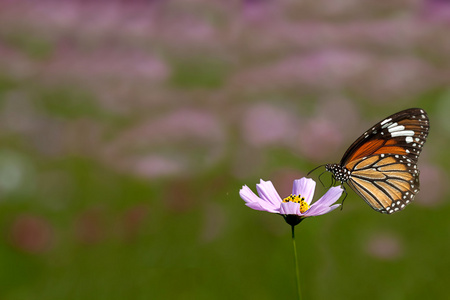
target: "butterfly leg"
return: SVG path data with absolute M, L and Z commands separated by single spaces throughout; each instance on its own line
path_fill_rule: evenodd
M 345 194 L 344 198 L 341 203 L 341 211 L 343 210 L 344 202 L 347 197 L 348 193 L 347 194 L 346 188 L 344 184 L 341 184 L 341 185 L 343 189 L 343 191 Z
M 333 186 L 335 186 L 336 182 L 337 182 L 335 176 L 334 178 L 334 174 L 332 177 L 332 181 L 330 187 L 329 188 Z
M 319 180 L 323 187 L 325 187 L 325 186 L 322 180 L 321 181 L 321 176 L 328 171 L 325 171 L 321 173 L 318 177 Z

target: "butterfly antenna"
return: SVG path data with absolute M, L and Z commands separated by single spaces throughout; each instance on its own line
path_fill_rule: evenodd
M 324 165 L 320 165 L 313 169 L 309 172 L 307 173 L 307 177 L 308 176 L 314 171 L 321 167 L 325 166 L 327 164 L 322 164 Z
M 341 212 L 343 209 L 344 202 L 347 197 L 348 194 L 344 185 L 342 183 L 341 187 L 342 185 L 345 194 L 344 198 L 341 203 Z

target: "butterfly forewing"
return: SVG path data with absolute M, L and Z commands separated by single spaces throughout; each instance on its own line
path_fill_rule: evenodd
M 413 160 L 417 161 L 419 155 L 422 147 L 426 140 L 429 128 L 429 121 L 426 113 L 423 109 L 415 108 L 411 108 L 397 113 L 384 119 L 372 127 L 362 135 L 351 145 L 342 158 L 340 165 L 345 166 L 349 163 L 357 159 L 374 154 L 393 154 L 404 155 Z
M 419 190 L 419 171 L 417 167 L 417 160 L 428 135 L 429 127 L 429 120 L 424 110 L 417 108 L 402 111 L 386 118 L 373 126 L 355 141 L 345 153 L 339 165 L 333 165 L 327 169 L 332 172 L 337 180 L 346 183 L 370 205 L 374 210 L 384 213 L 392 213 L 402 209 L 411 202 Z

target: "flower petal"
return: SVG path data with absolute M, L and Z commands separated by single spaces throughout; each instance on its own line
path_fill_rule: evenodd
M 256 185 L 257 191 L 260 197 L 264 200 L 270 203 L 271 203 L 271 205 L 275 207 L 279 207 L 282 200 L 281 198 L 274 187 L 271 181 L 264 181 L 261 179 L 259 184 Z
M 248 203 L 260 201 L 261 199 L 246 185 L 244 185 L 239 192 L 240 197 L 246 202 Z
M 327 206 L 327 207 L 334 203 L 339 199 L 343 192 L 343 190 L 341 186 L 337 186 L 329 189 L 321 198 L 311 205 L 311 209 L 312 208 L 316 206 Z
M 278 211 L 275 211 L 266 206 L 266 208 L 262 202 L 253 202 L 251 203 L 246 203 L 245 205 L 255 210 L 262 211 L 270 212 L 273 213 L 278 213 Z
M 300 195 L 305 198 L 305 202 L 307 202 L 309 206 L 313 198 L 316 185 L 316 183 L 313 179 L 303 177 L 305 178 L 298 179 L 294 181 L 292 194 L 296 195 Z
M 243 186 L 239 192 L 241 198 L 245 201 L 247 206 L 251 208 L 256 210 L 265 211 L 273 213 L 278 213 L 279 211 L 279 207 L 273 205 L 257 196 L 247 185 Z
M 310 209 L 303 214 L 306 217 L 316 216 L 325 214 L 335 209 L 341 205 L 342 204 L 336 204 L 329 207 L 325 206 L 318 206 L 314 209 Z
M 280 214 L 287 215 L 300 215 L 300 205 L 299 203 L 289 202 L 282 202 L 281 205 L 280 210 Z

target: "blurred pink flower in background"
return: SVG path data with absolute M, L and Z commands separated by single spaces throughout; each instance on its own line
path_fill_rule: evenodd
M 406 56 L 391 58 L 379 58 L 374 60 L 370 72 L 359 81 L 360 85 L 357 89 L 360 93 L 370 95 L 370 98 L 381 103 L 389 102 L 393 99 L 404 99 L 421 93 L 429 89 L 434 85 L 439 82 L 440 72 L 423 61 L 414 57 L 407 57 Z
M 394 260 L 399 258 L 404 255 L 403 245 L 401 241 L 400 241 L 398 237 L 390 233 L 379 233 L 371 236 L 366 245 L 366 250 L 368 254 L 376 258 L 383 260 Z
M 42 217 L 29 214 L 23 214 L 16 217 L 12 223 L 9 234 L 13 245 L 23 251 L 34 254 L 44 253 L 50 251 L 55 241 L 54 231 L 49 221 Z
M 172 18 L 169 16 L 168 21 L 163 24 L 166 25 L 160 29 L 163 29 L 157 33 L 164 38 L 164 41 L 171 45 L 176 47 L 178 45 L 191 48 L 208 48 L 207 46 L 214 47 L 214 41 L 220 41 L 220 31 L 209 22 L 198 17 L 192 16 L 185 14 L 178 14 Z
M 401 53 L 412 55 L 411 47 L 414 47 L 426 32 L 426 28 L 422 24 L 413 18 L 393 18 L 381 19 L 359 20 L 352 20 L 343 24 L 336 29 L 341 35 L 340 40 L 345 44 L 349 43 L 364 49 L 371 49 L 365 47 L 372 47 L 392 50 L 392 54 Z M 375 51 L 367 51 L 376 54 L 383 58 L 384 55 Z
M 183 160 L 178 157 L 167 157 L 167 155 L 148 155 L 137 157 L 130 157 L 122 159 L 122 163 L 128 159 L 129 161 L 127 168 L 127 170 L 136 175 L 149 178 L 166 177 L 183 174 L 187 171 L 187 162 L 183 162 Z
M 328 119 L 319 118 L 309 119 L 302 127 L 300 134 L 300 141 L 299 146 L 302 153 L 304 155 L 310 159 L 317 161 L 322 160 L 331 156 L 335 156 L 339 157 L 340 149 L 343 139 L 343 133 L 333 126 L 335 122 Z
M 355 78 L 361 75 L 361 73 L 370 67 L 370 57 L 365 54 L 364 53 L 352 50 L 335 48 L 336 49 L 331 49 L 315 51 L 307 55 L 303 56 L 302 62 L 299 66 L 300 78 L 300 82 L 317 88 L 319 85 L 320 88 L 331 89 L 341 88 Z
M 127 240 L 131 240 L 136 239 L 139 235 L 145 228 L 145 221 L 149 218 L 149 214 L 150 210 L 147 204 L 138 204 L 131 207 L 124 211 L 121 217 L 122 219 L 119 225 L 124 228 L 117 228 L 123 232 L 124 238 Z
M 25 91 L 19 90 L 4 94 L 3 99 L 3 106 L 0 112 L 0 124 L 6 133 L 7 132 L 19 135 L 24 142 L 33 144 L 36 150 L 49 155 L 61 154 L 63 148 L 63 139 L 62 132 L 65 125 L 59 120 L 54 120 L 42 113 L 33 101 L 32 96 Z
M 242 0 L 242 9 L 243 15 L 247 21 L 249 21 L 253 23 L 264 22 L 268 20 L 272 20 L 277 17 L 280 13 L 281 5 L 279 5 L 279 1 L 267 0 Z
M 305 118 L 305 122 L 299 128 L 299 142 L 298 146 L 302 154 L 315 161 L 320 161 L 326 159 L 340 159 L 342 152 L 346 142 L 350 142 L 360 135 L 364 129 L 358 130 L 359 124 L 359 114 L 354 104 L 345 98 L 329 97 L 324 97 L 324 99 L 317 103 L 316 112 L 308 118 Z
M 137 80 L 143 82 L 147 85 L 160 84 L 169 78 L 170 74 L 170 68 L 161 58 L 144 51 L 138 51 L 131 49 L 102 49 L 89 51 L 81 49 L 75 49 L 69 45 L 61 45 L 55 52 L 51 61 L 42 66 L 43 74 L 49 78 L 65 81 L 72 80 L 79 80 L 88 84 L 93 77 L 97 80 L 108 81 L 113 77 L 117 80 Z
M 333 95 L 329 96 L 325 96 L 317 101 L 314 117 L 330 120 L 336 123 L 332 126 L 338 129 L 343 135 L 345 139 L 353 139 L 360 135 L 364 129 L 360 129 L 357 127 L 364 126 L 360 124 L 366 120 L 361 120 L 362 118 L 357 105 L 348 98 Z
M 297 133 L 301 123 L 301 117 L 293 112 L 278 106 L 268 104 L 258 103 L 247 108 L 242 117 L 242 123 L 243 137 L 244 141 L 255 147 L 272 146 L 285 146 L 294 145 L 298 142 Z
M 370 68 L 370 57 L 357 51 L 340 49 L 329 49 L 322 51 L 316 51 L 299 56 L 288 56 L 276 62 L 241 72 L 231 79 L 231 84 L 236 85 L 243 90 L 247 89 L 251 90 L 256 88 L 265 90 L 280 87 L 284 88 L 298 86 L 315 89 L 319 88 L 323 90 L 333 90 L 349 83 L 354 79 L 361 75 L 362 72 Z
M 436 22 L 440 22 L 450 24 L 450 2 L 447 0 L 428 0 L 424 1 L 422 13 L 424 18 L 429 21 Z
M 206 110 L 184 109 L 179 109 L 149 120 L 145 119 L 128 129 L 121 132 L 100 152 L 102 159 L 112 165 L 140 176 L 151 178 L 170 175 L 192 174 L 218 161 L 223 156 L 226 137 L 226 133 L 220 121 L 212 114 Z
M 107 222 L 107 215 L 104 208 L 98 206 L 86 210 L 79 215 L 75 220 L 74 226 L 74 230 L 75 238 L 80 242 L 84 244 L 91 245 L 99 243 L 105 241 L 109 234 Z
M 449 188 L 448 186 L 449 178 L 443 169 L 437 166 L 433 165 L 429 163 L 420 163 L 420 191 L 417 198 L 417 204 L 429 207 L 435 207 L 444 204 L 443 202 L 445 199 L 444 195 L 448 194 Z

